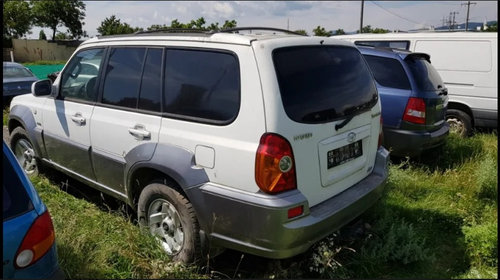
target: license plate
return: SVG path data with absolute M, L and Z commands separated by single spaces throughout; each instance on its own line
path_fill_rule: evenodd
M 332 150 L 328 151 L 327 156 L 327 168 L 329 169 L 339 165 L 343 164 L 356 158 L 362 156 L 362 143 L 360 139 L 358 141 L 342 147 Z

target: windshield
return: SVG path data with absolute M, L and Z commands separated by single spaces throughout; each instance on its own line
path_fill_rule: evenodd
M 33 74 L 28 70 L 24 68 L 19 67 L 5 66 L 3 68 L 3 78 L 16 78 L 33 77 Z
M 412 57 L 405 59 L 405 61 L 413 75 L 416 81 L 417 86 L 419 90 L 426 91 L 432 91 L 441 90 L 444 86 L 441 78 L 437 71 L 425 58 L 421 57 Z
M 288 116 L 294 121 L 304 123 L 323 123 L 339 119 L 368 110 L 377 102 L 378 96 L 375 84 L 367 66 L 359 51 L 353 47 L 337 46 L 301 46 L 275 49 L 273 53 L 273 58 L 284 108 Z

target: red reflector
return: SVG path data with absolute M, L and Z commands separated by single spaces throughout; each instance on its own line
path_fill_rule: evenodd
M 296 207 L 288 209 L 288 218 L 290 219 L 299 216 L 303 214 L 303 205 L 301 205 Z
M 421 124 L 425 124 L 425 118 L 426 106 L 424 101 L 422 98 L 418 98 L 410 97 L 407 104 L 403 117 L 403 120 L 407 121 L 411 123 Z

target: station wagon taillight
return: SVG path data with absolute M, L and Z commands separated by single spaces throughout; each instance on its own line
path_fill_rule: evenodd
M 256 153 L 255 176 L 256 183 L 263 192 L 273 194 L 297 188 L 296 183 L 296 176 L 294 158 L 291 146 L 287 140 L 281 136 L 276 134 L 266 133 L 261 137 L 259 146 Z
M 422 98 L 418 98 L 410 97 L 408 102 L 403 116 L 403 120 L 411 123 L 420 124 L 425 124 L 425 116 L 426 106 L 424 101 Z
M 51 218 L 49 212 L 47 211 L 37 218 L 33 223 L 23 240 L 15 256 L 15 268 L 24 268 L 34 263 L 44 255 L 45 255 L 54 243 L 55 239 L 55 234 Z

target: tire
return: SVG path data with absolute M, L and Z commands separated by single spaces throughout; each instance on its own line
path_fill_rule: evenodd
M 22 168 L 29 177 L 38 176 L 40 168 L 37 155 L 33 145 L 23 127 L 16 127 L 12 132 L 10 136 L 10 146 L 13 152 Z
M 144 188 L 140 195 L 138 203 L 138 217 L 140 225 L 147 228 L 160 242 L 163 248 L 173 261 L 187 264 L 195 262 L 201 258 L 202 254 L 199 225 L 195 212 L 190 202 L 180 193 L 171 187 L 158 183 L 151 183 Z M 152 216 L 156 215 L 156 219 Z
M 465 137 L 469 136 L 472 132 L 472 124 L 471 117 L 466 113 L 460 110 L 454 109 L 449 109 L 448 111 L 447 109 L 446 119 L 450 126 L 450 133 L 455 133 L 461 137 Z

